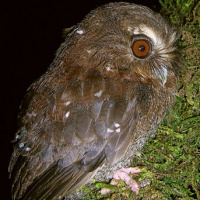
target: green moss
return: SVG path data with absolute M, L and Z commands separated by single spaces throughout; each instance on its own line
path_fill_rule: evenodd
M 175 199 L 180 200 L 184 199 L 189 200 L 193 200 L 200 199 L 200 1 L 194 0 L 159 0 L 162 6 L 161 13 L 170 19 L 173 24 L 180 27 L 180 37 L 179 44 L 184 61 L 186 71 L 181 75 L 179 83 L 179 89 L 176 97 L 176 101 L 174 106 L 167 114 L 160 127 L 157 131 L 156 136 L 148 141 L 144 147 L 142 152 L 138 153 L 138 157 L 134 160 L 133 166 L 141 165 L 147 167 L 142 172 L 133 177 L 136 180 L 141 181 L 148 179 L 151 183 L 143 188 L 141 188 L 137 199 L 150 200 L 148 199 L 161 200 L 173 200 Z M 85 200 L 98 199 L 113 199 L 117 200 L 122 199 L 136 199 L 136 196 L 120 181 L 117 186 L 112 186 L 113 188 L 104 183 L 97 183 L 97 187 L 95 191 L 90 191 Z M 103 187 L 111 188 L 112 193 L 108 196 L 104 196 L 100 195 L 99 190 Z

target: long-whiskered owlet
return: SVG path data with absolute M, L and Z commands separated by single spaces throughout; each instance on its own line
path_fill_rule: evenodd
M 54 60 L 47 72 L 29 88 L 21 107 L 21 111 L 19 115 L 19 129 L 15 136 L 14 149 L 10 163 L 9 170 L 12 181 L 12 200 L 29 200 L 58 199 L 64 196 L 68 198 L 81 199 L 81 195 L 74 194 L 76 189 L 88 183 L 93 178 L 103 181 L 111 177 L 124 180 L 137 194 L 139 187 L 128 175 L 135 170 L 130 168 L 132 159 L 137 151 L 141 149 L 147 139 L 155 133 L 163 118 L 167 109 L 172 105 L 177 86 L 178 74 L 180 70 L 180 60 L 176 46 L 177 35 L 174 29 L 158 14 L 143 6 L 123 2 L 119 3 L 110 3 L 93 10 L 77 25 L 67 30 L 65 39 L 58 50 Z

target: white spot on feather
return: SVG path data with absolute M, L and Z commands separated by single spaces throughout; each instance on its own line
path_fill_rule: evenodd
M 87 53 L 90 54 L 92 52 L 89 50 L 87 50 Z
M 107 71 L 110 71 L 111 69 L 108 65 L 106 68 Z
M 77 30 L 76 33 L 81 34 L 83 34 L 83 30 Z
M 116 131 L 118 133 L 120 133 L 121 129 L 119 128 L 117 128 Z
M 112 129 L 108 128 L 107 131 L 109 133 L 113 133 L 115 131 Z
M 66 118 L 68 118 L 70 114 L 70 111 L 68 111 L 65 115 Z
M 20 143 L 19 146 L 19 148 L 23 148 L 24 147 L 24 143 Z
M 27 115 L 29 118 L 37 116 L 35 115 L 37 114 L 33 112 L 31 113 L 27 113 Z
M 30 148 L 28 147 L 26 148 L 25 149 L 26 152 L 30 151 Z
M 16 135 L 15 138 L 16 140 L 19 139 L 19 135 Z
M 103 91 L 101 89 L 100 91 L 94 94 L 94 96 L 99 97 L 101 97 Z
M 117 128 L 121 127 L 120 126 L 120 124 L 116 123 L 113 125 Z
M 64 104 L 67 106 L 72 102 L 68 101 Z

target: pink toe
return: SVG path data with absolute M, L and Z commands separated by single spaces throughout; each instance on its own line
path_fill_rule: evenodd
M 134 180 L 132 180 L 129 186 L 130 186 L 132 191 L 135 192 L 136 192 L 137 195 L 139 192 L 140 187 L 139 187 L 138 183 Z
M 111 192 L 110 189 L 104 188 L 101 189 L 101 194 L 104 195 L 106 195 L 110 193 Z
M 121 169 L 117 171 L 116 172 L 113 176 L 114 179 L 118 180 L 122 180 L 129 186 L 130 186 L 133 192 L 136 192 L 137 195 L 139 191 L 139 186 L 136 181 L 132 179 L 129 175 L 130 174 L 125 173 L 127 172 L 126 168 L 124 171 L 124 167 L 123 169 Z M 129 167 L 128 170 L 130 173 Z

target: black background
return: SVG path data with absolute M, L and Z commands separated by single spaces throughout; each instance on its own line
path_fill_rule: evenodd
M 25 94 L 27 89 L 33 81 L 39 78 L 47 69 L 54 57 L 55 53 L 62 41 L 62 30 L 72 26 L 80 22 L 89 11 L 99 6 L 112 1 L 104 0 L 78 0 L 69 1 L 67 0 L 53 0 L 55 1 L 46 0 L 8 1 L 4 5 L 0 5 L 0 32 L 0 49 L 1 61 L 0 70 L 1 76 L 0 81 L 0 110 L 0 123 L 0 165 L 1 169 L 0 186 L 0 199 L 10 199 L 10 186 L 7 169 L 12 150 L 12 146 L 11 141 L 14 137 L 14 133 L 16 132 L 17 114 L 19 111 L 19 106 Z M 145 5 L 155 10 L 159 11 L 160 7 L 158 0 L 135 0 L 130 2 Z

